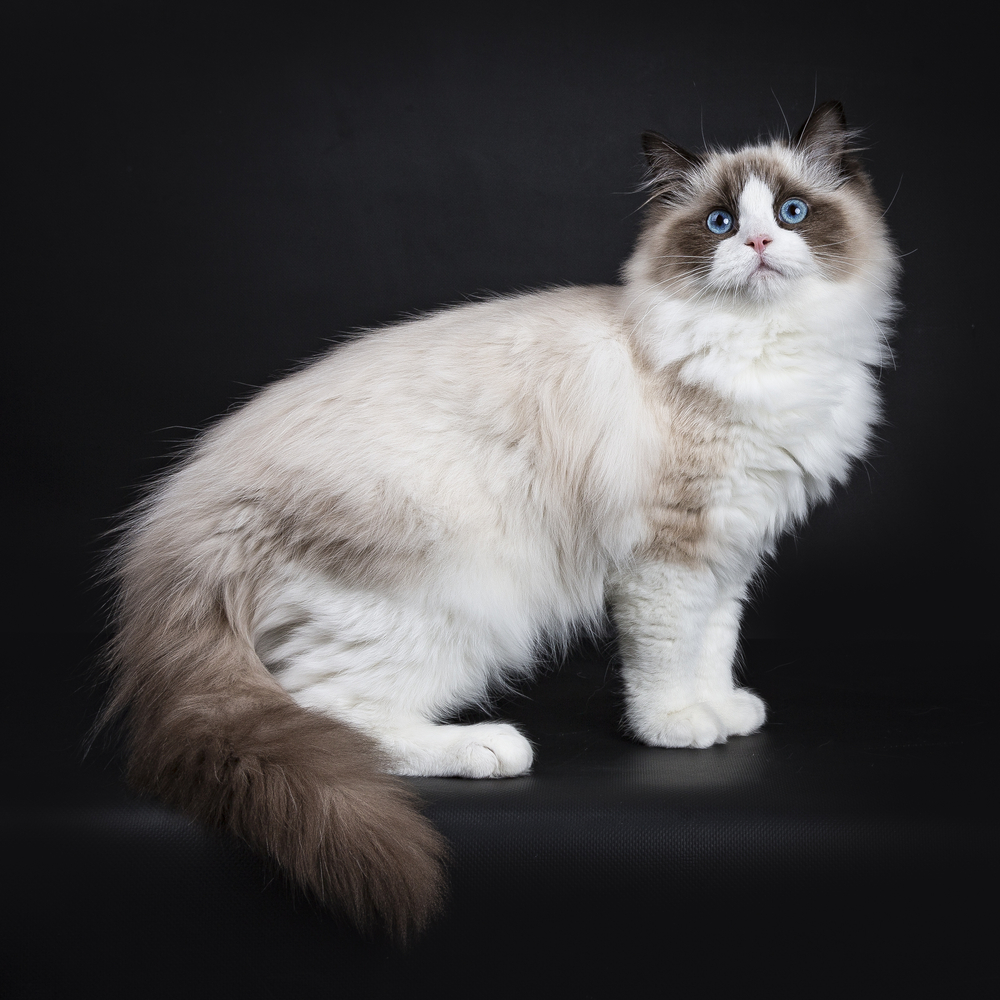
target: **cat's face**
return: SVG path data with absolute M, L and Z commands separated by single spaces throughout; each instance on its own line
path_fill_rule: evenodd
M 839 104 L 819 107 L 794 140 L 753 146 L 734 152 L 689 153 L 650 132 L 643 136 L 655 199 L 642 244 L 651 278 L 668 291 L 687 296 L 713 296 L 753 302 L 772 301 L 793 291 L 800 280 L 809 277 L 841 282 L 864 271 L 873 257 L 884 256 L 885 234 L 870 183 L 848 150 L 849 136 Z

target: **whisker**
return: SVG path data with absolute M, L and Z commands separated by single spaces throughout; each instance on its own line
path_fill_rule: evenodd
M 903 177 L 901 173 L 897 187 L 892 197 L 880 217 L 881 218 L 885 217 L 892 205 L 901 188 Z
M 789 143 L 791 143 L 793 136 L 787 117 L 775 92 L 772 86 L 771 91 L 772 95 L 777 103 L 781 114 L 784 121 Z

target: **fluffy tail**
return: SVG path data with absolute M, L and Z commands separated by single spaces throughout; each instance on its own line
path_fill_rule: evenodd
M 416 799 L 398 779 L 384 773 L 384 763 L 374 741 L 342 723 L 300 707 L 271 677 L 248 642 L 231 624 L 219 604 L 210 612 L 165 615 L 146 602 L 142 613 L 124 614 L 111 654 L 115 686 L 102 720 L 122 715 L 128 734 L 128 777 L 134 788 L 154 795 L 207 824 L 233 832 L 273 860 L 302 888 L 364 930 L 379 926 L 403 941 L 426 924 L 442 902 L 444 839 L 418 811 Z

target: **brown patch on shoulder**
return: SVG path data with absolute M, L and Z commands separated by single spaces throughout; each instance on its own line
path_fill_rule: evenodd
M 728 407 L 718 395 L 706 388 L 680 381 L 680 363 L 655 373 L 640 364 L 654 410 L 658 413 L 663 443 L 662 462 L 646 507 L 648 537 L 638 556 L 692 565 L 704 562 L 707 534 L 707 513 L 728 458 Z

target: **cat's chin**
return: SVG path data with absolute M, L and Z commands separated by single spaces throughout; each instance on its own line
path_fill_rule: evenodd
M 732 305 L 758 305 L 776 303 L 793 295 L 800 276 L 789 274 L 771 267 L 759 268 L 738 282 L 727 283 L 721 286 L 708 286 L 706 291 L 717 296 L 721 295 L 729 299 Z
M 795 282 L 794 277 L 772 266 L 762 265 L 755 270 L 749 277 L 742 288 L 742 294 L 755 301 L 773 301 L 784 296 L 790 292 Z

